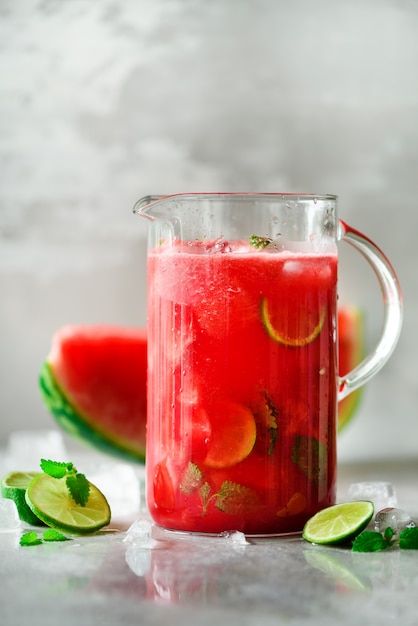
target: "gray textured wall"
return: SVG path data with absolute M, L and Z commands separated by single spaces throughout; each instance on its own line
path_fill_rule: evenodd
M 349 2 L 298 0 L 102 0 L 0 0 L 0 442 L 14 429 L 51 427 L 52 423 L 40 400 L 36 380 L 53 332 L 67 322 L 145 324 L 145 221 L 131 215 L 132 203 L 143 194 L 202 190 L 242 190 L 326 192 L 339 194 L 340 216 L 372 237 L 388 254 L 399 274 L 405 297 L 405 326 L 393 359 L 367 388 L 358 417 L 340 438 L 341 460 L 418 455 L 416 359 L 418 354 L 416 267 L 418 133 L 418 3 L 414 0 L 353 0 Z M 365 308 L 369 344 L 378 334 L 381 314 L 380 297 L 371 272 L 348 250 L 341 254 L 341 296 Z

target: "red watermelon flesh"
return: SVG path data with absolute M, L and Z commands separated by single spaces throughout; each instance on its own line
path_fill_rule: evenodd
M 147 352 L 146 329 L 106 325 L 68 325 L 57 331 L 53 336 L 51 349 L 46 361 L 41 378 L 41 389 L 47 404 L 61 426 L 72 434 L 88 440 L 108 452 L 142 462 L 145 457 Z M 57 390 L 62 394 L 65 405 L 64 409 L 56 402 Z
M 345 305 L 340 305 L 338 309 L 338 343 L 339 365 L 339 375 L 344 376 L 357 366 L 363 357 L 364 351 L 364 342 L 363 317 L 359 309 Z M 338 407 L 338 429 L 341 430 L 351 418 L 358 407 L 362 393 L 362 389 L 358 389 L 339 402 Z

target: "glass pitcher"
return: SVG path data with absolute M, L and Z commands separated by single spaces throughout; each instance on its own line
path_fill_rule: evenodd
M 151 196 L 138 200 L 133 211 L 149 220 L 148 278 L 148 324 L 147 503 L 154 522 L 168 529 L 211 534 L 236 529 L 248 535 L 274 535 L 301 531 L 308 518 L 336 501 L 336 430 L 338 401 L 370 380 L 385 364 L 397 343 L 402 323 L 402 296 L 396 275 L 385 255 L 372 241 L 337 218 L 335 195 L 223 193 L 194 193 L 162 197 Z M 352 371 L 342 378 L 338 374 L 337 345 L 337 242 L 345 240 L 361 252 L 372 267 L 381 286 L 384 313 L 382 330 L 375 349 Z

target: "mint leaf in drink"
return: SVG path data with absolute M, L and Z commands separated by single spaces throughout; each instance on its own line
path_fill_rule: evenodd
M 59 462 L 43 459 L 41 459 L 40 466 L 43 471 L 47 474 L 54 478 L 63 478 L 67 473 L 69 465 L 73 465 L 63 462 Z
M 259 440 L 263 441 L 262 437 L 262 433 L 266 433 L 268 452 L 269 455 L 273 454 L 278 435 L 278 410 L 267 392 L 263 391 L 257 399 L 252 403 L 251 408 L 257 423 L 257 436 Z
M 81 506 L 85 506 L 88 500 L 90 492 L 90 486 L 88 481 L 84 474 L 77 473 L 75 474 L 69 474 L 66 479 L 66 483 L 69 491 L 74 501 Z
M 381 533 L 374 531 L 363 531 L 354 539 L 352 547 L 352 551 L 359 552 L 372 552 L 381 551 L 386 549 L 391 546 L 393 542 L 386 539 Z
M 406 528 L 402 530 L 399 536 L 399 547 L 402 549 L 418 549 L 418 527 L 409 527 L 411 528 Z
M 60 532 L 52 528 L 48 528 L 50 529 L 45 530 L 42 536 L 43 540 L 47 542 L 56 542 L 67 541 L 71 540 L 71 539 Z
M 252 489 L 230 481 L 224 481 L 221 486 L 220 490 L 216 495 L 216 507 L 222 512 L 233 515 L 236 514 L 241 514 L 253 509 L 258 503 L 258 496 Z
M 180 484 L 180 491 L 187 495 L 190 495 L 196 491 L 201 485 L 203 481 L 203 476 L 202 472 L 198 466 L 190 461 L 182 477 Z
M 292 461 L 297 465 L 310 481 L 320 483 L 326 474 L 327 462 L 327 447 L 325 443 L 321 442 L 315 438 L 299 435 L 295 435 L 295 443 L 292 449 Z
M 210 501 L 213 496 L 209 495 L 211 494 L 211 488 L 208 482 L 207 481 L 200 487 L 199 492 L 202 502 L 202 516 L 206 516 L 208 506 Z
M 39 545 L 43 542 L 42 541 L 37 535 L 38 534 L 34 531 L 30 531 L 23 534 L 20 539 L 20 546 L 24 547 L 26 546 L 30 546 Z
M 252 234 L 251 236 L 250 234 L 249 242 L 254 248 L 259 249 L 263 249 L 267 247 L 272 241 L 272 239 L 268 237 L 263 237 Z

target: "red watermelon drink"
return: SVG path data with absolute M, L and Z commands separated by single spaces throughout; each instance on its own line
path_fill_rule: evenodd
M 212 533 L 235 529 L 250 535 L 275 534 L 300 531 L 307 519 L 320 509 L 334 503 L 336 472 L 335 436 L 337 398 L 336 309 L 337 257 L 333 248 L 324 254 L 285 250 L 270 252 L 261 239 L 256 237 L 250 241 L 164 242 L 149 252 L 148 328 L 149 364 L 147 456 L 147 498 L 150 512 L 156 523 L 168 529 Z

